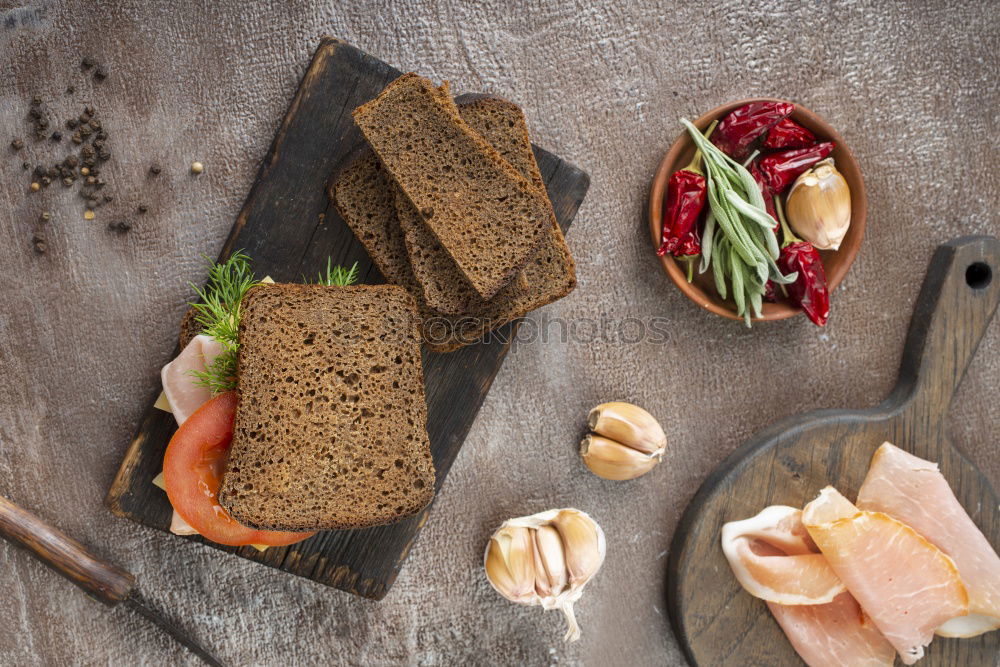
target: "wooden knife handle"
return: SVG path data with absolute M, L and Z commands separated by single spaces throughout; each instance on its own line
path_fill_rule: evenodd
M 115 605 L 127 596 L 135 585 L 134 575 L 118 567 L 100 560 L 79 543 L 37 517 L 14 504 L 0 495 L 0 535 L 13 543 L 26 549 L 41 561 L 93 597 L 109 605 Z

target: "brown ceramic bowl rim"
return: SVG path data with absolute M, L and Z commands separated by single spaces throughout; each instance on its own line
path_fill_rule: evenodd
M 798 103 L 794 103 L 796 108 L 791 117 L 801 119 L 820 136 L 836 143 L 838 166 L 843 173 L 842 162 L 846 161 L 857 174 L 857 183 L 852 184 L 852 196 L 851 243 L 844 243 L 837 252 L 841 258 L 835 270 L 826 273 L 830 294 L 840 285 L 859 251 L 866 227 L 867 199 L 860 169 L 851 151 L 839 133 L 820 116 Z M 673 167 L 680 156 L 693 145 L 687 131 L 682 131 L 662 159 L 652 180 L 647 209 L 649 226 L 654 250 L 660 244 L 662 210 L 667 182 L 674 171 L 682 166 Z M 676 286 L 692 301 L 711 312 L 730 319 L 741 320 L 731 301 L 721 305 L 698 285 L 687 281 L 685 270 L 675 258 L 669 255 L 657 258 Z M 764 101 L 789 102 L 780 98 L 759 97 L 745 99 L 721 105 L 700 116 L 693 124 L 704 131 L 713 120 L 719 119 L 732 110 L 749 103 Z M 784 302 L 764 304 L 760 317 L 755 317 L 752 321 L 769 321 L 789 318 L 802 312 L 800 308 Z

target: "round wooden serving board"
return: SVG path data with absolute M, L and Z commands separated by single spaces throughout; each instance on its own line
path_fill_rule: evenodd
M 798 665 L 802 664 L 763 602 L 744 592 L 731 572 L 719 544 L 721 526 L 726 522 L 751 517 L 766 506 L 778 504 L 802 507 L 830 483 L 851 499 L 855 498 L 876 448 L 887 440 L 929 461 L 936 461 L 963 506 L 994 547 L 1000 546 L 1000 514 L 998 499 L 987 479 L 954 448 L 945 429 L 948 406 L 1000 301 L 1000 241 L 991 237 L 966 237 L 940 246 L 932 259 L 912 317 L 896 388 L 879 407 L 853 411 L 836 410 L 820 411 L 788 418 L 761 432 L 735 451 L 706 479 L 682 517 L 673 541 L 668 564 L 667 595 L 671 621 L 680 645 L 694 666 Z M 995 665 L 1000 651 L 1000 630 L 971 639 L 934 638 L 920 666 Z

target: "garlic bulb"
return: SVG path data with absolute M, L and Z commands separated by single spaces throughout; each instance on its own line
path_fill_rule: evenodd
M 613 480 L 628 480 L 641 476 L 650 470 L 662 459 L 666 445 L 666 437 L 660 425 L 648 412 L 637 406 L 622 402 L 609 402 L 597 406 L 588 414 L 588 426 L 595 434 L 588 434 L 580 444 L 580 454 L 590 470 L 602 478 Z
M 818 249 L 838 250 L 847 232 L 851 221 L 851 198 L 848 183 L 836 168 L 831 157 L 818 163 L 797 178 L 787 196 L 786 211 L 788 222 L 795 233 Z
M 576 641 L 581 635 L 572 606 L 581 596 L 585 585 L 602 565 L 606 550 L 605 536 L 598 524 L 587 513 L 571 508 L 553 510 L 505 521 L 491 537 L 484 556 L 484 565 L 488 581 L 500 595 L 513 602 L 529 605 L 539 605 L 548 610 L 559 609 L 564 613 L 568 626 L 565 641 Z

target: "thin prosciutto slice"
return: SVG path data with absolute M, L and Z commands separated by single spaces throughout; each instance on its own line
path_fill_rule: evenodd
M 875 625 L 896 650 L 904 664 L 912 664 L 924 656 L 924 648 L 933 638 L 935 629 L 951 618 L 968 614 L 968 595 L 953 560 L 907 525 L 883 513 L 860 510 L 832 487 L 827 487 L 803 509 L 802 520 L 812 538 L 834 570 Z
M 801 658 L 811 667 L 890 667 L 894 664 L 895 650 L 863 612 L 855 599 L 847 591 L 838 596 L 829 604 L 789 606 L 768 602 L 768 608 Z
M 179 355 L 161 370 L 161 378 L 163 390 L 179 426 L 204 403 L 213 397 L 211 390 L 198 384 L 192 372 L 203 372 L 223 350 L 223 346 L 213 338 L 200 333 L 192 339 Z
M 749 519 L 727 523 L 723 527 L 721 535 L 723 550 L 738 581 L 753 596 L 772 602 L 789 605 L 808 605 L 829 603 L 846 589 L 815 545 L 801 522 L 801 510 L 786 506 L 771 506 Z
M 212 397 L 211 390 L 197 384 L 197 379 L 192 375 L 194 371 L 203 372 L 223 350 L 223 346 L 213 338 L 200 334 L 193 338 L 175 359 L 162 368 L 161 373 L 162 388 L 178 426 L 182 425 L 198 408 Z M 170 532 L 180 535 L 194 535 L 198 532 L 174 511 L 171 519 Z
M 766 604 L 799 656 L 811 667 L 891 667 L 896 651 L 867 618 L 825 561 L 802 524 L 800 510 L 785 506 L 771 506 L 749 519 L 725 524 L 722 531 L 723 550 L 738 580 L 753 596 L 769 598 Z M 824 604 L 779 604 L 769 599 L 824 599 Z
M 889 443 L 884 443 L 874 455 L 871 466 L 859 493 L 857 506 L 861 509 L 882 512 L 908 525 L 950 557 L 955 563 L 969 594 L 969 616 L 953 619 L 937 630 L 939 635 L 967 637 L 1000 628 L 1000 557 L 958 501 L 936 464 L 919 458 Z

